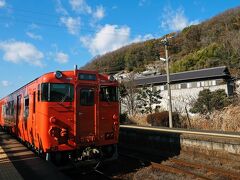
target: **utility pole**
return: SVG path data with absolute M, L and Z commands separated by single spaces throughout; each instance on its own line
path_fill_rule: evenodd
M 168 103 L 169 119 L 169 128 L 172 128 L 173 127 L 172 116 L 172 107 L 171 94 L 170 81 L 169 66 L 169 61 L 168 50 L 169 42 L 167 36 L 165 36 L 165 37 L 162 41 L 163 45 L 164 43 L 165 49 L 165 59 L 163 58 L 159 58 L 162 60 L 166 61 L 166 65 L 167 79 L 167 83 L 168 95 L 167 100 L 168 98 Z

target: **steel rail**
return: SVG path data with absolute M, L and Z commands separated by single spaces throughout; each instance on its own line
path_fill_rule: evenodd
M 155 127 L 140 126 L 128 125 L 120 125 L 120 130 L 121 128 L 132 129 L 145 130 L 159 132 L 176 133 L 181 133 L 190 134 L 199 135 L 212 136 L 217 137 L 234 138 L 239 138 L 240 141 L 240 133 L 234 133 L 218 132 L 214 132 L 199 130 L 189 130 L 173 128 L 169 129 L 171 128 Z

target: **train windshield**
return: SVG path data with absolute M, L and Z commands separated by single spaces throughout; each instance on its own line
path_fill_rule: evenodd
M 118 100 L 118 88 L 114 86 L 101 86 L 100 89 L 100 101 L 111 102 L 117 102 Z
M 73 100 L 74 93 L 74 89 L 72 84 L 69 84 L 65 83 L 66 84 L 58 83 L 43 83 L 41 86 L 41 99 L 42 101 L 57 102 L 72 102 Z

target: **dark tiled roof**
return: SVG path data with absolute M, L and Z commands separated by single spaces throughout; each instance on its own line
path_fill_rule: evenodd
M 197 70 L 183 72 L 170 74 L 170 82 L 173 83 L 188 81 L 194 81 L 206 79 L 220 78 L 224 78 L 226 79 L 231 78 L 230 74 L 226 66 L 222 66 L 220 67 L 209 68 L 205 69 Z M 143 77 L 135 79 L 135 81 L 136 85 L 153 84 L 162 84 L 166 83 L 167 79 L 166 74 L 164 75 L 159 75 L 147 77 Z

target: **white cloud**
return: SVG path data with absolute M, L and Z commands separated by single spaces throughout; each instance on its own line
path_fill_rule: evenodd
M 154 38 L 153 34 L 139 35 L 132 39 L 130 37 L 130 28 L 127 26 L 120 27 L 117 25 L 111 25 L 107 24 L 99 30 L 94 36 L 86 36 L 80 37 L 80 40 L 87 49 L 88 47 L 89 52 L 93 55 L 101 55 L 111 51 L 113 51 L 124 46 L 128 44 L 144 41 Z
M 75 12 L 84 13 L 91 14 L 92 12 L 92 8 L 87 4 L 85 0 L 69 0 L 70 6 L 71 4 L 72 10 L 74 10 Z
M 4 52 L 3 59 L 10 62 L 17 63 L 24 62 L 38 66 L 43 66 L 42 62 L 42 58 L 44 57 L 43 53 L 37 49 L 34 45 L 30 44 L 30 43 L 12 40 L 8 41 L 4 41 L 0 42 L 0 50 L 2 50 Z
M 200 22 L 197 20 L 193 21 L 189 21 L 187 17 L 185 16 L 184 11 L 182 8 L 178 8 L 177 10 L 174 10 L 170 7 L 165 7 L 163 11 L 163 19 L 161 23 L 161 27 L 167 30 L 173 31 L 177 31 L 181 30 L 186 27 L 194 24 L 198 24 Z
M 66 54 L 62 52 L 57 52 L 56 55 L 55 59 L 58 63 L 63 64 L 68 62 L 69 58 L 70 57 Z
M 2 80 L 1 83 L 1 84 L 3 87 L 7 87 L 11 85 L 11 83 L 10 82 L 6 80 Z
M 101 20 L 105 15 L 105 8 L 104 10 L 103 6 L 98 6 L 96 10 L 93 14 L 93 17 L 97 20 Z
M 33 24 L 28 25 L 28 29 L 31 30 L 39 29 L 40 28 L 37 24 L 31 23 Z
M 0 0 L 0 8 L 3 8 L 6 4 L 5 0 Z
M 67 28 L 69 33 L 73 35 L 74 35 L 78 34 L 80 27 L 81 23 L 80 22 L 80 17 L 75 18 L 71 17 L 61 17 L 60 20 Z
M 40 35 L 35 34 L 31 32 L 26 32 L 27 36 L 28 36 L 33 39 L 38 40 L 42 40 L 42 36 Z
M 67 11 L 63 6 L 61 2 L 61 0 L 56 0 L 56 12 L 61 14 L 64 15 L 68 15 L 68 12 Z
M 106 24 L 103 28 L 98 31 L 93 38 L 89 37 L 81 37 L 80 40 L 82 42 L 84 46 L 88 48 L 91 53 L 91 54 L 95 55 L 99 54 L 103 54 L 107 52 L 115 50 L 125 45 L 129 42 L 130 30 L 130 28 L 128 27 L 120 27 L 116 25 L 112 25 Z

